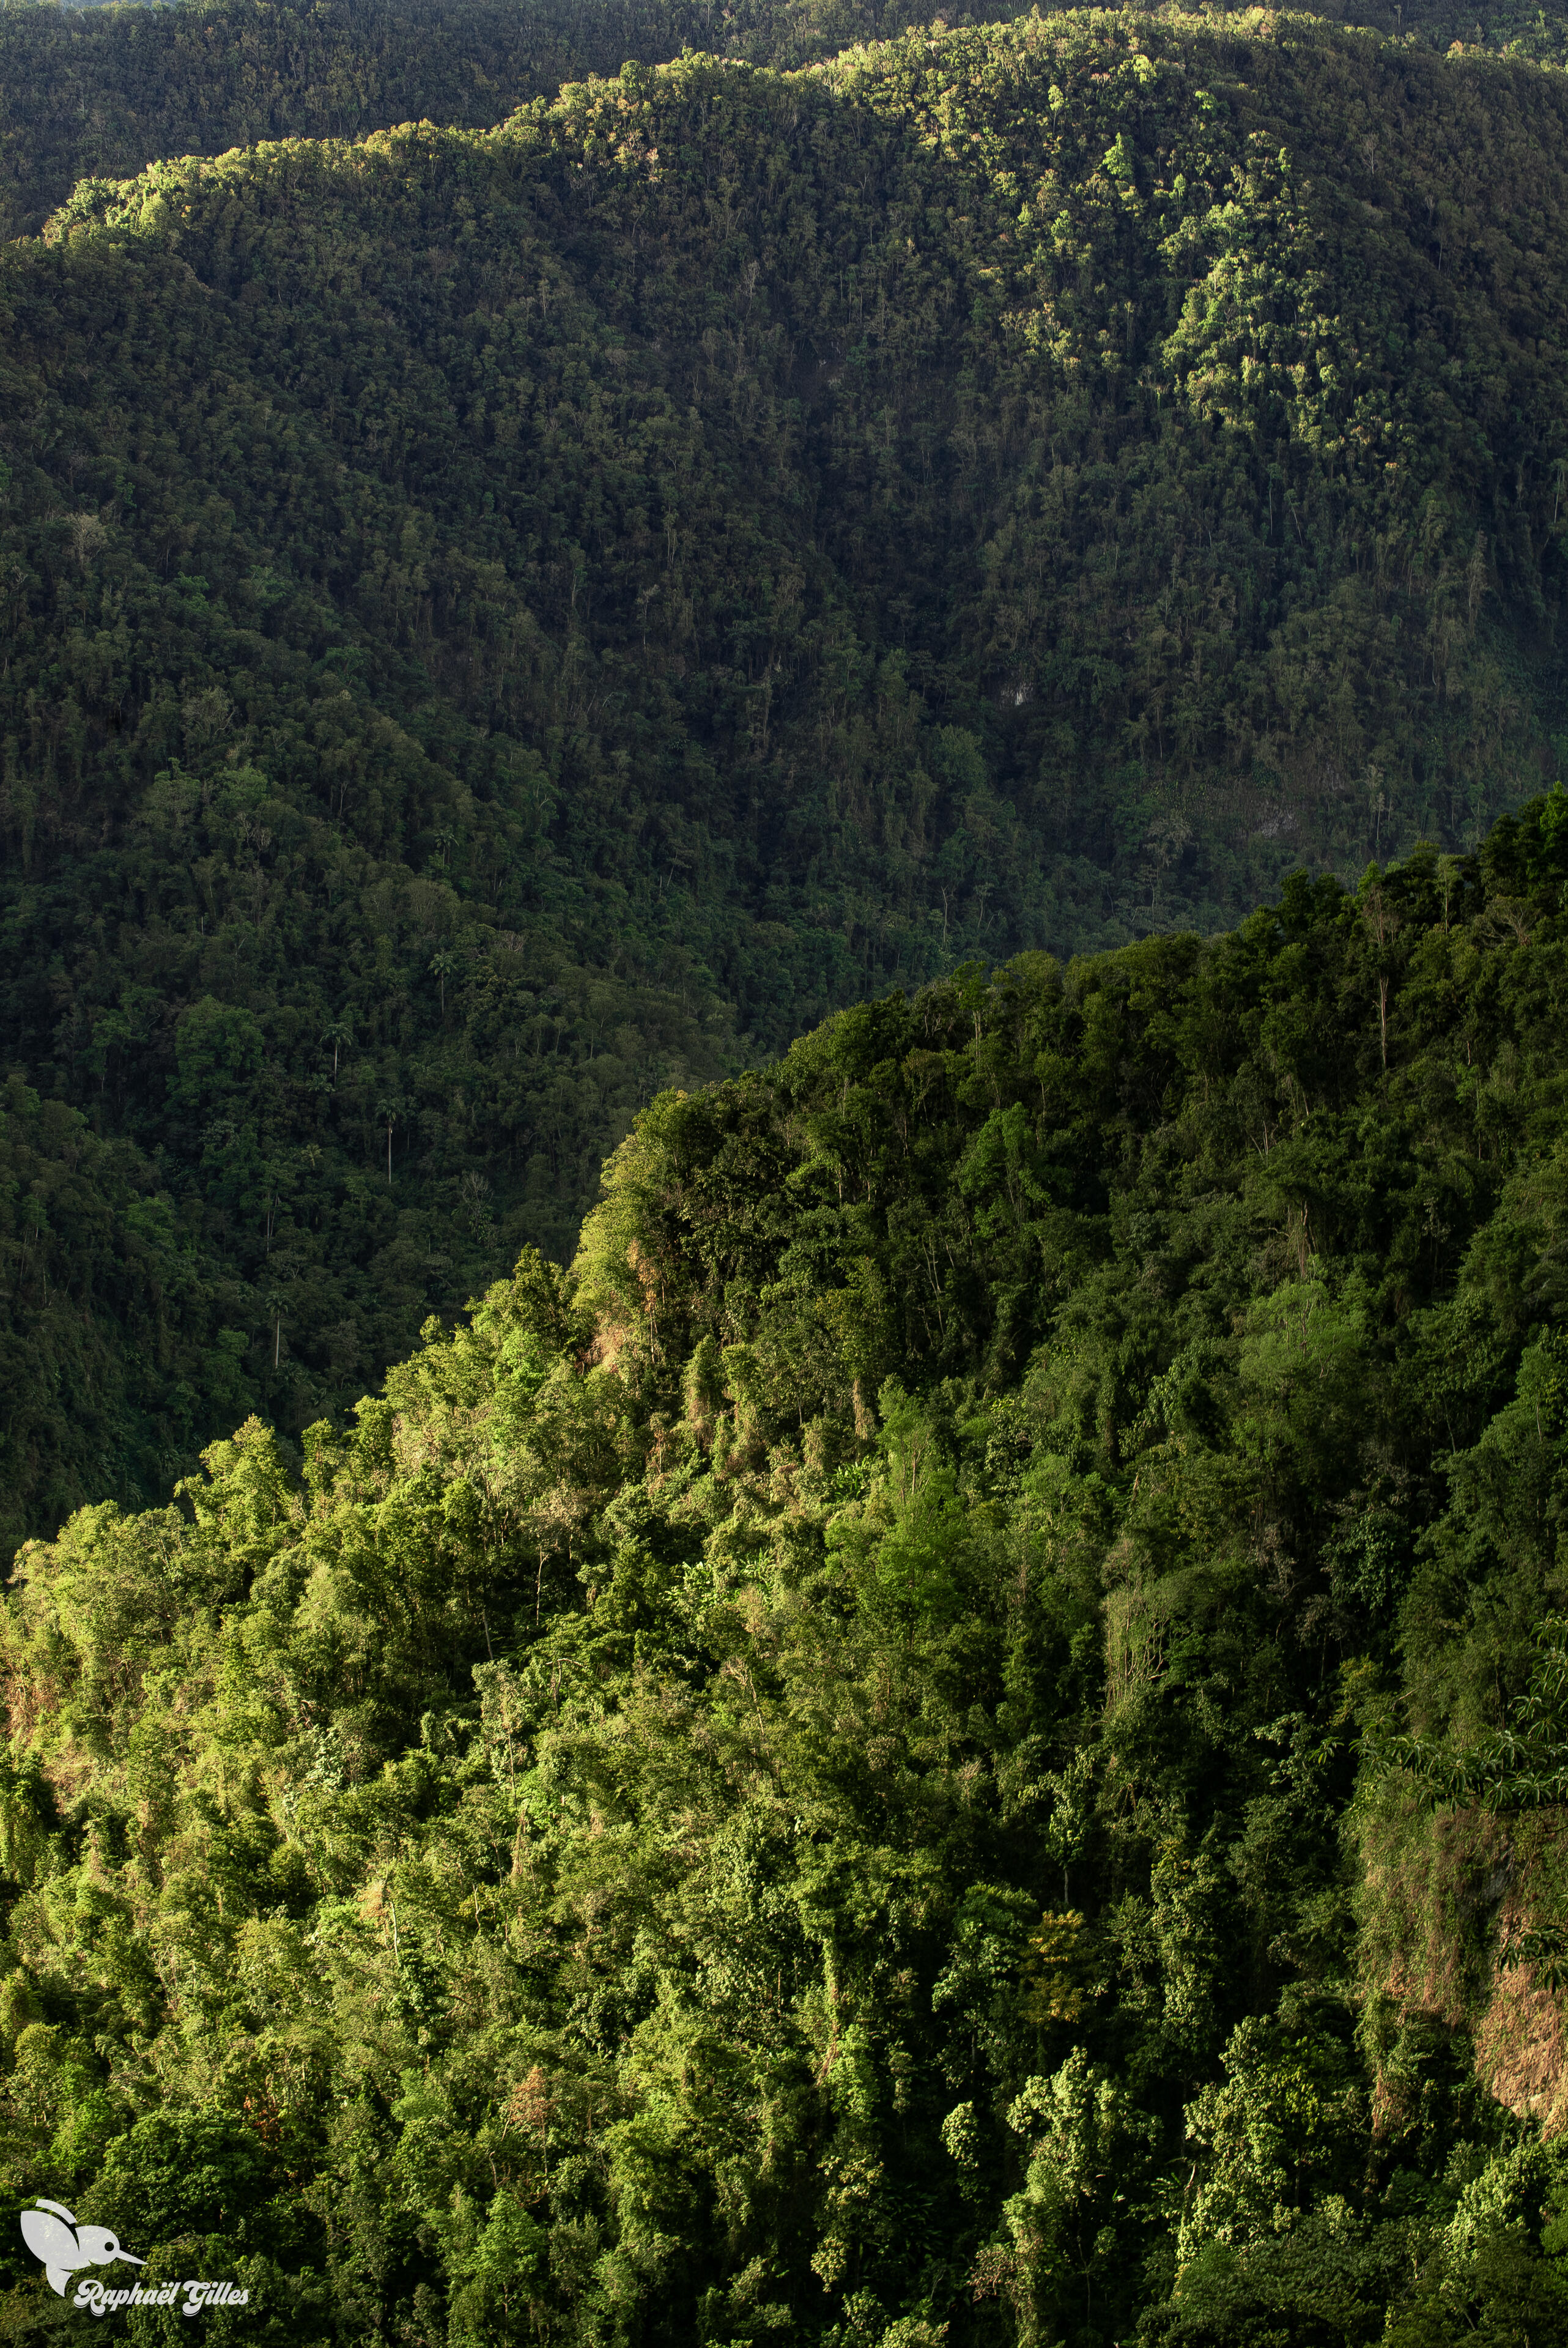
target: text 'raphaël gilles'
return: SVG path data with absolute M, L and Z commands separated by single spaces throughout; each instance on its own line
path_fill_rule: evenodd
M 206 2308 L 247 2306 L 249 2291 L 228 2281 L 190 2280 L 111 2289 L 98 2281 L 84 2281 L 77 2286 L 73 2304 L 99 2317 L 129 2307 L 170 2307 L 181 2302 L 184 2314 L 194 2317 Z
M 70 2210 L 40 2196 L 35 2208 L 21 2212 L 21 2231 L 29 2250 L 44 2264 L 46 2281 L 57 2294 L 64 2298 L 72 2275 L 86 2266 L 122 2263 L 140 2267 L 146 2262 L 122 2248 L 117 2236 L 108 2229 L 78 2223 Z M 127 2308 L 181 2305 L 184 2315 L 194 2317 L 207 2308 L 247 2306 L 250 2292 L 229 2281 L 196 2279 L 111 2286 L 99 2280 L 85 2278 L 76 2284 L 72 2304 L 98 2317 Z

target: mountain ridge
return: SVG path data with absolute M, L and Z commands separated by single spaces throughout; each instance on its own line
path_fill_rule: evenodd
M 1295 18 L 1265 26 L 1117 15 L 919 35 L 789 76 L 695 57 L 577 86 L 490 132 L 412 129 L 341 146 L 288 143 L 81 187 L 38 241 L 5 248 L 5 831 L 0 1037 L 24 1084 L 118 1146 L 160 1240 L 130 1320 L 36 1401 L 14 1485 L 21 1514 L 90 1495 L 80 1457 L 113 1461 L 127 1500 L 164 1489 L 242 1391 L 294 1436 L 438 1313 L 449 1319 L 526 1238 L 565 1254 L 601 1162 L 641 1099 L 773 1052 L 833 1007 L 967 959 L 1229 922 L 1303 859 L 1351 873 L 1429 835 L 1454 848 L 1553 771 L 1562 712 L 1563 77 L 1493 57 L 1440 57 Z M 40 1254 L 18 1234 L 12 1313 L 44 1313 Z M 93 1319 L 87 1269 L 59 1234 L 48 1278 Z M 154 1372 L 128 1342 L 131 1326 L 160 1330 Z

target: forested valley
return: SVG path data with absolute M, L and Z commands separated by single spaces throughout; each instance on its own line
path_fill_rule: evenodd
M 351 139 L 298 139 L 80 180 L 43 229 L 0 249 L 0 1031 L 11 1085 L 1 1133 L 5 1535 L 49 1532 L 80 1502 L 161 1500 L 203 1444 L 256 1409 L 287 1438 L 353 1404 L 436 1313 L 447 1323 L 530 1242 L 565 1261 L 605 1157 L 651 1096 L 756 1065 L 837 1007 L 1021 951 L 1078 952 L 1233 923 L 1296 866 L 1348 879 L 1426 839 L 1454 853 L 1554 777 L 1564 723 L 1559 615 L 1567 516 L 1563 74 L 1515 55 L 1311 21 L 1120 14 L 915 33 L 791 71 L 693 52 L 538 97 L 490 129 L 421 124 Z M 102 42 L 130 108 L 152 42 L 193 136 L 226 16 L 182 8 L 0 18 L 38 72 L 6 101 L 46 126 L 47 57 Z

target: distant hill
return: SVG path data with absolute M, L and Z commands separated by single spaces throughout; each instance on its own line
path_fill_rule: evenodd
M 1565 716 L 1560 616 L 1568 508 L 1564 76 L 1294 17 L 1196 21 L 1120 13 L 912 36 L 793 75 L 695 56 L 539 98 L 492 130 L 418 127 L 352 142 L 298 139 L 79 185 L 45 233 L 0 253 L 0 582 L 5 592 L 0 1039 L 19 1080 L 8 1313 L 46 1372 L 17 1392 L 5 1481 L 17 1529 L 96 1491 L 153 1494 L 206 1436 L 253 1403 L 290 1432 L 337 1406 L 531 1239 L 561 1253 L 637 1102 L 770 1051 L 841 1004 L 1027 947 L 1066 952 L 1239 919 L 1294 863 L 1352 873 L 1427 838 L 1455 849 L 1555 773 Z M 129 25 L 185 39 L 184 13 Z
M 56 5 L 53 0 L 0 0 L 0 233 L 35 232 L 79 178 L 130 175 L 155 160 L 291 137 L 346 138 L 408 120 L 487 128 L 539 94 L 554 96 L 562 83 L 673 58 L 687 47 L 741 55 L 752 62 L 793 67 L 826 57 L 854 42 L 904 29 L 909 11 L 881 0 L 175 0 L 170 5 Z M 949 8 L 951 24 L 1015 14 L 1012 5 Z
M 151 160 L 280 139 L 353 137 L 409 120 L 488 128 L 538 95 L 554 96 L 563 82 L 618 73 L 624 62 L 669 62 L 687 47 L 788 70 L 823 60 L 857 43 L 903 35 L 913 12 L 894 0 L 171 0 L 65 7 L 53 0 L 0 0 L 0 236 L 36 232 L 79 179 L 132 175 Z M 1445 50 L 1455 41 L 1562 66 L 1568 58 L 1568 18 L 1514 0 L 1327 0 L 1315 14 Z M 1028 13 L 1014 0 L 956 0 L 936 13 L 946 27 L 1001 20 Z

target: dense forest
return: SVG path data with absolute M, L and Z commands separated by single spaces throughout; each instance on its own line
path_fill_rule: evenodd
M 1565 718 L 1559 618 L 1568 510 L 1568 77 L 1512 57 L 1297 19 L 1119 14 L 921 32 L 792 72 L 693 53 L 539 97 L 490 129 L 421 125 L 351 139 L 295 139 L 82 180 L 38 236 L 0 247 L 0 1035 L 9 1072 L 0 1215 L 10 1387 L 0 1447 L 8 1537 L 51 1529 L 81 1500 L 162 1498 L 204 1442 L 254 1408 L 288 1437 L 354 1401 L 436 1312 L 446 1323 L 530 1241 L 561 1260 L 636 1106 L 772 1055 L 833 1008 L 984 960 L 1226 927 L 1297 866 L 1347 877 L 1427 838 L 1453 853 L 1556 773 Z M 7 40 L 188 60 L 161 93 L 211 129 L 199 10 L 5 16 Z
M 1558 2003 L 1568 1974 L 1568 1627 L 1562 1550 L 1568 1481 L 1568 798 L 1558 791 L 1496 826 L 1479 856 L 1419 852 L 1344 887 L 1302 874 L 1230 936 L 1157 936 L 1065 967 L 1037 953 L 839 1014 L 763 1070 L 654 1104 L 614 1158 L 569 1275 L 531 1251 L 455 1331 L 437 1324 L 345 1429 L 324 1421 L 294 1450 L 252 1418 L 166 1506 L 134 1515 L 104 1501 L 23 1553 L 0 1620 L 7 1710 L 0 2159 L 14 2201 L 45 2190 L 170 2274 L 232 2277 L 250 2303 L 203 2319 L 233 2342 L 996 2348 L 1551 2348 L 1568 2338 L 1568 2085 Z M 8 2240 L 7 2337 L 77 2322 Z M 183 2337 L 178 2307 L 126 2313 L 132 2338 Z
M 145 2341 L 190 2336 L 183 2310 L 128 2294 L 204 2275 L 245 2295 L 200 2319 L 222 2348 L 1568 2348 L 1568 34 L 1558 14 L 1376 0 L 1295 15 L 954 8 L 924 29 L 877 0 L 179 0 L 169 7 L 0 5 L 0 2174 L 147 2261 L 88 2270 L 88 2303 Z M 0 2249 L 0 2336 L 85 2322 L 14 2232 Z
M 153 158 L 219 152 L 267 139 L 350 137 L 407 120 L 483 128 L 564 83 L 675 58 L 686 47 L 786 69 L 823 60 L 858 43 L 904 33 L 912 12 L 890 0 L 174 0 L 174 5 L 57 5 L 57 0 L 0 0 L 0 234 L 35 232 L 81 177 L 132 175 Z M 1372 26 L 1427 49 L 1460 44 L 1561 66 L 1568 60 L 1568 31 L 1560 12 L 1511 0 L 1327 0 L 1314 14 Z M 1026 15 L 1016 0 L 952 0 L 940 17 L 949 26 Z
M 903 32 L 908 15 L 868 0 L 744 0 L 737 6 L 707 0 L 179 0 L 179 5 L 62 7 L 48 0 L 0 0 L 0 184 L 7 192 L 12 227 L 35 232 L 81 177 L 132 175 L 154 157 L 211 154 L 269 139 L 350 137 L 407 120 L 489 128 L 526 101 L 592 75 L 616 75 L 624 62 L 666 62 L 688 47 L 787 67 L 810 63 L 885 30 Z M 955 5 L 948 21 L 968 22 L 974 11 Z M 1016 14 L 1004 5 L 981 8 L 982 16 Z

